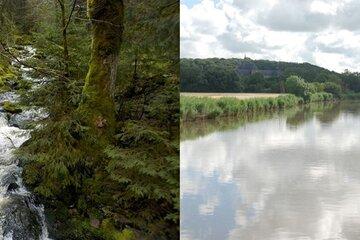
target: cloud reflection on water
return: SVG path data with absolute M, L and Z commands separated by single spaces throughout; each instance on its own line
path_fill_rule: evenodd
M 181 225 L 182 239 L 336 239 L 360 239 L 360 163 L 357 159 L 360 155 L 360 116 L 349 110 L 355 107 L 351 105 L 336 110 L 332 109 L 320 112 L 310 112 L 297 124 L 291 123 L 285 115 L 254 123 L 249 123 L 244 126 L 230 131 L 216 132 L 200 138 L 181 142 L 181 208 L 182 214 Z M 359 103 L 356 109 L 360 109 Z

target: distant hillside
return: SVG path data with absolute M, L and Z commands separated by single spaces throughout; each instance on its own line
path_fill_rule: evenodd
M 212 58 L 208 59 L 180 59 L 181 85 L 181 91 L 184 92 L 277 92 L 284 92 L 284 82 L 286 78 L 292 75 L 300 76 L 308 82 L 317 82 L 321 83 L 328 82 L 334 82 L 342 86 L 344 89 L 356 92 L 360 91 L 360 79 L 358 74 L 342 74 L 317 66 L 307 63 L 277 62 L 276 61 L 243 59 L 227 59 Z

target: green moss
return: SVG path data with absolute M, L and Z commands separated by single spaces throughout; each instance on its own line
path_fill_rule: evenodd
M 17 104 L 9 102 L 10 101 L 7 101 L 3 102 L 3 109 L 7 112 L 15 114 L 16 113 L 21 113 L 22 111 L 22 110 Z
M 135 240 L 136 238 L 134 232 L 128 229 L 123 230 L 121 233 L 114 233 L 114 236 L 115 240 Z
M 15 44 L 20 45 L 30 45 L 32 44 L 31 37 L 32 36 L 26 35 L 16 35 L 15 38 Z
M 102 226 L 101 226 L 104 232 L 106 239 L 113 240 L 134 240 L 136 239 L 136 235 L 135 234 L 132 230 L 128 229 L 123 229 L 125 230 L 120 231 L 116 229 L 115 228 L 110 219 L 105 219 L 102 224 Z
M 108 139 L 113 136 L 115 125 L 115 105 L 113 97 L 118 59 L 122 35 L 123 9 L 123 5 L 122 1 L 113 1 L 93 0 L 88 2 L 88 12 L 89 18 L 99 20 L 92 22 L 92 51 L 88 74 L 85 81 L 85 85 L 83 91 L 83 98 L 78 110 L 79 114 L 83 119 L 86 125 L 90 126 L 94 134 L 98 136 L 100 145 Z M 113 24 L 104 24 L 104 22 L 109 22 Z M 112 7 L 103 7 L 107 5 Z
M 18 77 L 20 75 L 19 74 L 16 69 L 12 67 L 6 63 L 1 63 L 0 61 L 0 92 L 6 92 L 12 90 L 26 90 L 30 89 L 31 85 L 31 83 L 22 79 Z

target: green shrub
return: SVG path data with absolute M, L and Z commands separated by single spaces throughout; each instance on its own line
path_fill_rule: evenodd
M 325 83 L 324 84 L 324 90 L 325 92 L 333 94 L 335 97 L 340 98 L 342 91 L 341 86 L 339 84 L 332 82 L 327 82 Z
M 308 100 L 309 99 L 311 94 L 316 92 L 316 87 L 313 85 L 306 82 L 305 81 L 305 80 L 300 77 L 293 75 L 289 77 L 288 77 L 285 82 L 285 87 L 287 92 L 303 98 L 306 100 Z
M 310 95 L 309 102 L 315 102 L 330 101 L 334 99 L 334 97 L 331 93 L 323 92 L 318 92 L 320 93 L 315 93 Z

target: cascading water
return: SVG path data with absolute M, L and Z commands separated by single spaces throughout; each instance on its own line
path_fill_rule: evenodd
M 43 206 L 35 204 L 33 196 L 27 191 L 22 182 L 21 175 L 22 169 L 18 165 L 18 161 L 14 156 L 13 151 L 24 143 L 30 136 L 30 130 L 23 129 L 24 123 L 46 117 L 46 114 L 40 109 L 30 109 L 18 114 L 10 114 L 0 111 L 0 239 L 9 240 L 49 240 L 45 219 Z M 43 79 L 35 79 L 30 76 L 32 69 L 26 67 L 16 62 L 12 63 L 18 67 L 23 79 L 27 81 L 31 81 L 39 85 Z M 0 102 L 7 101 L 15 102 L 19 100 L 19 96 L 14 92 L 11 91 L 6 93 L 0 94 Z M 25 61 L 35 55 L 35 49 L 31 47 L 26 47 L 21 52 L 23 55 L 21 60 Z

